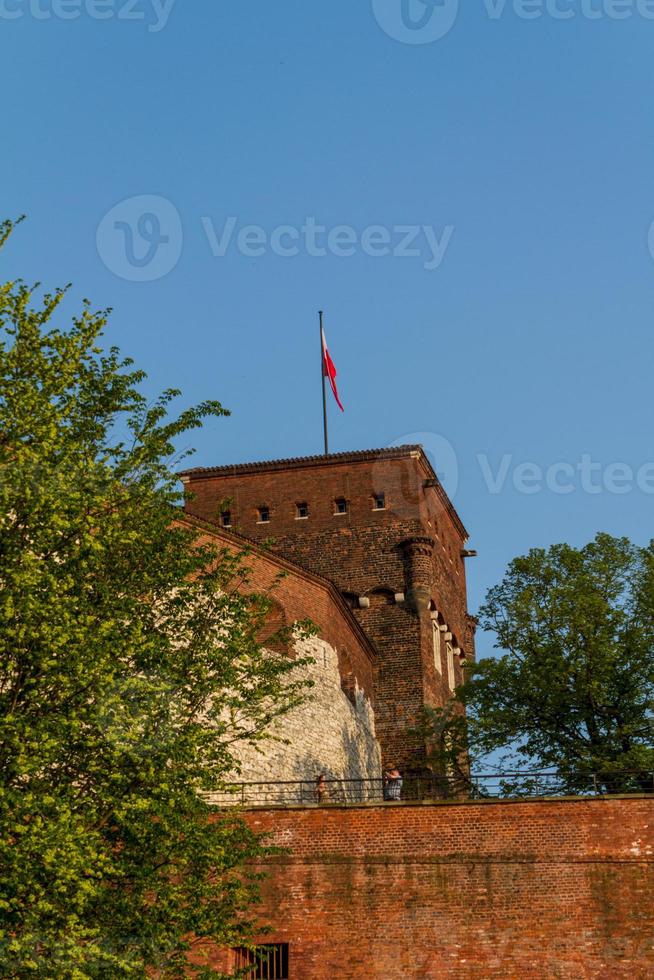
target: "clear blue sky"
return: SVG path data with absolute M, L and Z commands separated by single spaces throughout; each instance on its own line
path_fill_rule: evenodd
M 472 610 L 515 554 L 560 540 L 583 543 L 601 529 L 645 542 L 651 535 L 654 496 L 632 482 L 626 493 L 589 493 L 582 484 L 616 481 L 615 462 L 638 468 L 653 460 L 652 395 L 654 268 L 647 237 L 654 215 L 654 25 L 633 6 L 631 18 L 615 20 L 608 0 L 592 0 L 599 18 L 586 17 L 580 0 L 558 0 L 574 17 L 523 19 L 511 1 L 493 18 L 491 0 L 465 0 L 450 31 L 430 44 L 397 41 L 401 0 L 362 0 L 176 1 L 165 24 L 151 0 L 105 0 L 103 21 L 88 1 L 54 9 L 42 0 L 2 0 L 1 27 L 3 91 L 2 215 L 29 214 L 3 257 L 3 278 L 19 274 L 52 285 L 75 282 L 66 310 L 76 309 L 82 296 L 114 310 L 107 336 L 148 371 L 150 391 L 179 385 L 187 403 L 217 396 L 234 414 L 195 436 L 197 465 L 306 454 L 322 450 L 316 311 L 322 306 L 347 414 L 331 413 L 334 451 L 385 446 L 427 433 L 427 448 L 451 444 L 459 469 L 454 501 L 481 556 L 469 565 Z M 206 226 L 219 236 L 228 217 L 270 235 L 282 224 L 300 230 L 308 217 L 328 228 L 350 225 L 359 236 L 372 225 L 384 228 L 396 247 L 398 226 L 427 226 L 440 241 L 445 228 L 454 229 L 437 269 L 421 232 L 418 257 L 365 255 L 360 238 L 349 256 L 308 254 L 305 241 L 293 257 L 277 255 L 269 243 L 258 258 L 231 243 L 223 257 L 212 255 Z M 577 470 L 569 493 L 519 492 L 513 481 L 520 463 L 577 465 L 585 455 L 603 468 L 586 478 Z M 173 207 L 143 226 L 145 236 L 169 235 L 148 282 L 148 242 L 133 235 L 134 263 L 126 264 L 127 224 L 135 228 L 140 203 L 114 206 L 139 195 L 164 197 Z M 495 474 L 503 457 L 510 457 L 505 485 L 489 493 L 488 470 Z M 412 16 L 444 14 L 411 0 Z M 449 482 L 452 453 L 434 461 Z M 640 482 L 654 492 L 653 469 Z M 567 485 L 570 470 L 554 474 Z

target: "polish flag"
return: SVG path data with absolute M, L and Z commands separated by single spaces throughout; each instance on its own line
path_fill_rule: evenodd
M 322 336 L 323 368 L 323 375 L 328 378 L 335 399 L 342 412 L 344 408 L 339 397 L 336 382 L 337 371 L 329 353 L 326 342 L 324 328 L 321 332 Z

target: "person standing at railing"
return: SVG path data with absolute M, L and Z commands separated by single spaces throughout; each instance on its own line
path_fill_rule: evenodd
M 384 799 L 387 801 L 397 801 L 401 800 L 403 781 L 402 777 L 397 768 L 393 767 L 385 772 L 384 781 Z
M 315 794 L 316 802 L 320 804 L 323 803 L 328 802 L 329 798 L 329 790 L 326 781 L 325 773 L 320 773 L 316 779 Z

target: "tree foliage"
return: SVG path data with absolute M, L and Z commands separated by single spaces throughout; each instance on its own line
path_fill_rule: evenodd
M 149 404 L 141 391 L 144 375 L 113 348 L 104 351 L 98 342 L 107 318 L 86 306 L 65 330 L 51 325 L 66 291 L 58 291 L 36 302 L 35 291 L 19 281 L 0 286 L 0 975 L 9 978 L 179 977 L 194 937 L 227 946 L 247 942 L 256 882 L 246 863 L 266 852 L 264 845 L 237 816 L 212 812 L 205 795 L 220 789 L 235 766 L 232 750 L 239 740 L 264 738 L 270 720 L 291 709 L 304 697 L 304 684 L 288 672 L 299 662 L 263 651 L 257 639 L 267 612 L 267 597 L 245 597 L 235 586 L 248 574 L 244 559 L 197 543 L 195 531 L 170 519 L 182 499 L 172 467 L 179 463 L 175 441 L 208 418 L 227 414 L 217 401 L 206 402 L 169 420 L 173 390 Z M 217 976 L 206 966 L 197 976 Z
M 609 789 L 652 788 L 654 764 L 652 696 L 654 691 L 654 543 L 642 549 L 625 539 L 599 533 L 594 541 L 578 549 L 565 544 L 534 550 L 512 561 L 502 582 L 490 590 L 480 613 L 482 627 L 495 633 L 502 654 L 473 666 L 464 684 L 456 692 L 454 706 L 431 714 L 429 725 L 435 756 L 452 769 L 458 758 L 460 776 L 468 770 L 460 761 L 501 753 L 501 767 L 556 769 L 564 789 L 586 789 L 593 774 L 600 774 L 599 784 Z M 461 707 L 467 710 L 468 726 L 461 723 Z M 633 778 L 616 775 L 626 771 L 634 772 Z

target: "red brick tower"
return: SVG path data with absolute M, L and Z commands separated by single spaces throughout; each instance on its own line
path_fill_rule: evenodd
M 408 769 L 419 766 L 424 746 L 411 733 L 423 705 L 443 705 L 461 678 L 461 660 L 474 657 L 474 621 L 467 613 L 464 553 L 467 533 L 420 445 L 192 470 L 181 474 L 190 497 L 186 509 L 196 516 L 222 524 L 253 540 L 270 542 L 271 549 L 300 565 L 333 581 L 346 598 L 378 652 L 374 702 L 377 732 L 386 762 Z

